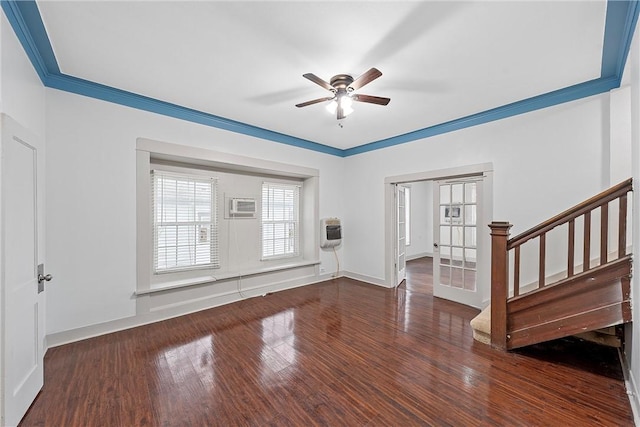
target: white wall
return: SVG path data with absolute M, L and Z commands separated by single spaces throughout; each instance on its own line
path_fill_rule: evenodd
M 24 51 L 4 13 L 0 13 L 0 39 L 1 43 L 0 76 L 0 110 L 11 117 L 34 134 L 43 139 L 45 135 L 45 89 Z
M 136 298 L 132 295 L 136 289 L 136 139 L 140 137 L 313 168 L 320 169 L 319 215 L 343 217 L 341 199 L 343 180 L 343 159 L 337 157 L 194 124 L 56 90 L 47 89 L 48 182 L 50 190 L 47 195 L 48 215 L 47 219 L 50 270 L 57 280 L 48 293 L 49 314 L 46 320 L 51 334 L 136 316 Z M 322 267 L 332 272 L 336 266 L 333 253 L 320 252 Z M 232 298 L 227 295 L 225 302 L 241 297 L 236 293 Z
M 415 182 L 410 184 L 411 190 L 410 211 L 411 209 L 411 243 L 406 249 L 407 260 L 409 260 L 433 254 L 433 184 L 430 180 L 429 181 Z
M 631 137 L 631 85 L 623 85 L 618 89 L 611 91 L 610 98 L 610 115 L 611 119 L 610 126 L 611 133 L 609 155 L 610 159 L 609 180 L 611 186 L 619 183 L 631 177 L 632 169 L 632 156 L 630 156 L 632 144 Z
M 380 282 L 391 276 L 385 276 L 384 183 L 385 177 L 458 167 L 483 163 L 493 163 L 494 220 L 509 220 L 513 225 L 511 233 L 515 235 L 591 196 L 605 188 L 603 181 L 603 120 L 608 122 L 608 115 L 604 116 L 608 95 L 604 94 L 434 137 L 346 158 L 345 178 L 345 191 L 351 196 L 346 201 L 345 223 L 350 229 L 350 239 L 345 240 L 345 270 L 356 276 L 368 276 L 372 282 Z
M 640 198 L 638 192 L 638 184 L 640 180 L 640 37 L 640 30 L 636 27 L 628 61 L 624 81 L 629 81 L 630 87 L 631 153 L 631 160 L 635 191 L 632 203 L 633 215 L 632 219 L 633 235 L 633 247 L 636 254 L 640 251 Z M 640 426 L 640 310 L 638 300 L 640 296 L 640 275 L 636 273 L 632 277 L 632 316 L 635 321 L 627 326 L 625 336 L 626 340 L 625 347 L 626 358 L 630 369 L 628 373 L 630 394 L 636 424 Z M 637 267 L 637 260 L 635 264 L 634 271 Z

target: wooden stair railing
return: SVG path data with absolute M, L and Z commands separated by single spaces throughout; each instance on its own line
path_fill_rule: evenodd
M 631 269 L 631 255 L 626 254 L 627 218 L 627 198 L 632 189 L 632 180 L 629 179 L 510 239 L 509 230 L 512 225 L 507 222 L 494 222 L 490 223 L 492 246 L 491 286 L 491 345 L 500 349 L 510 349 L 631 321 L 630 283 Z M 546 237 L 548 232 L 564 224 L 568 224 L 567 264 L 566 277 L 553 284 L 545 284 L 546 274 Z M 523 294 L 520 287 L 521 247 L 524 243 L 539 238 L 539 257 L 537 289 Z M 591 261 L 591 215 L 596 209 L 600 209 L 600 233 L 599 264 L 593 268 Z M 618 200 L 617 254 L 611 259 L 608 247 L 610 201 Z M 575 256 L 576 219 L 583 217 L 583 264 L 581 273 L 576 273 Z M 509 251 L 513 251 L 513 296 L 509 297 Z

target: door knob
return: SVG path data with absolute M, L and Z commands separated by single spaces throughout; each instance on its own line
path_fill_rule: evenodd
M 39 264 L 37 267 L 37 279 L 38 283 L 37 290 L 38 288 L 38 293 L 40 293 L 44 291 L 44 283 L 45 281 L 49 281 L 53 278 L 51 274 L 44 274 L 44 264 Z
M 438 248 L 439 247 L 438 243 L 434 243 L 433 246 L 434 248 Z
M 38 283 L 42 283 L 44 281 L 49 281 L 53 278 L 51 274 L 45 274 L 47 275 L 39 274 L 38 275 Z

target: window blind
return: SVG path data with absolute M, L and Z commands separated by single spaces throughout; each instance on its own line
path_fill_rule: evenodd
M 262 258 L 267 259 L 296 256 L 299 254 L 299 195 L 300 185 L 267 182 L 263 182 L 262 189 Z
M 152 205 L 154 246 L 153 251 L 153 260 L 154 272 L 158 273 L 203 268 L 219 268 L 217 210 L 217 180 L 213 177 L 192 175 L 156 170 L 152 170 Z

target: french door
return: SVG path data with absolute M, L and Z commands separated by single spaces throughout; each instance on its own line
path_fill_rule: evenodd
M 440 181 L 436 181 L 434 187 L 434 253 L 433 262 L 434 284 L 433 290 L 434 296 L 451 300 L 470 306 L 479 307 L 481 303 L 481 293 L 478 288 L 478 225 L 485 223 L 480 205 L 482 198 L 482 177 L 464 179 Z

